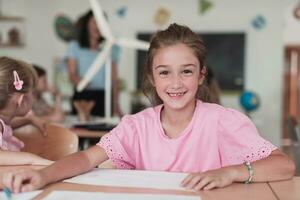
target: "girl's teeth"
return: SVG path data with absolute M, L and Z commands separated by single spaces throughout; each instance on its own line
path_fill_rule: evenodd
M 172 97 L 181 96 L 184 94 L 182 93 L 170 93 L 169 95 Z

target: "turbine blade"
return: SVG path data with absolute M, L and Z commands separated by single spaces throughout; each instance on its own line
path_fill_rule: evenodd
M 119 45 L 123 47 L 132 48 L 142 50 L 148 50 L 148 49 L 150 45 L 150 43 L 145 41 L 135 39 L 125 38 L 120 38 L 115 42 Z
M 105 17 L 104 14 L 103 10 L 98 0 L 90 0 L 91 8 L 93 12 L 97 25 L 98 28 L 104 38 L 110 41 L 114 40 L 113 39 L 113 36 L 111 30 Z
M 77 87 L 77 91 L 80 92 L 84 89 L 96 74 L 103 66 L 104 62 L 105 62 L 107 57 L 110 55 L 111 49 L 113 44 L 109 42 L 106 43 L 104 47 L 102 51 L 101 51 L 87 71 L 84 75 L 82 79 L 79 83 Z

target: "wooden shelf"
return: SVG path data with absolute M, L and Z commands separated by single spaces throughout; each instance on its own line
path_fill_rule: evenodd
M 14 47 L 18 48 L 26 46 L 23 44 L 4 44 L 0 43 L 0 48 L 14 48 Z
M 9 21 L 20 22 L 24 21 L 24 18 L 23 17 L 9 16 L 0 16 L 0 21 Z

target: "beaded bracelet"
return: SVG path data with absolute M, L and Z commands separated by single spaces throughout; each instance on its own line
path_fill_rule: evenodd
M 247 184 L 251 183 L 251 182 L 253 178 L 253 173 L 254 175 L 253 169 L 250 162 L 246 161 L 248 162 L 244 162 L 244 164 L 247 168 L 249 176 L 248 179 L 243 183 Z

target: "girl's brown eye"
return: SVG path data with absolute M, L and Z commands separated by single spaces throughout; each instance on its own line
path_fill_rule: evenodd
M 170 72 L 166 71 L 162 71 L 158 73 L 161 75 L 166 75 Z
M 190 70 L 183 70 L 184 75 L 185 74 L 189 74 L 193 72 Z

